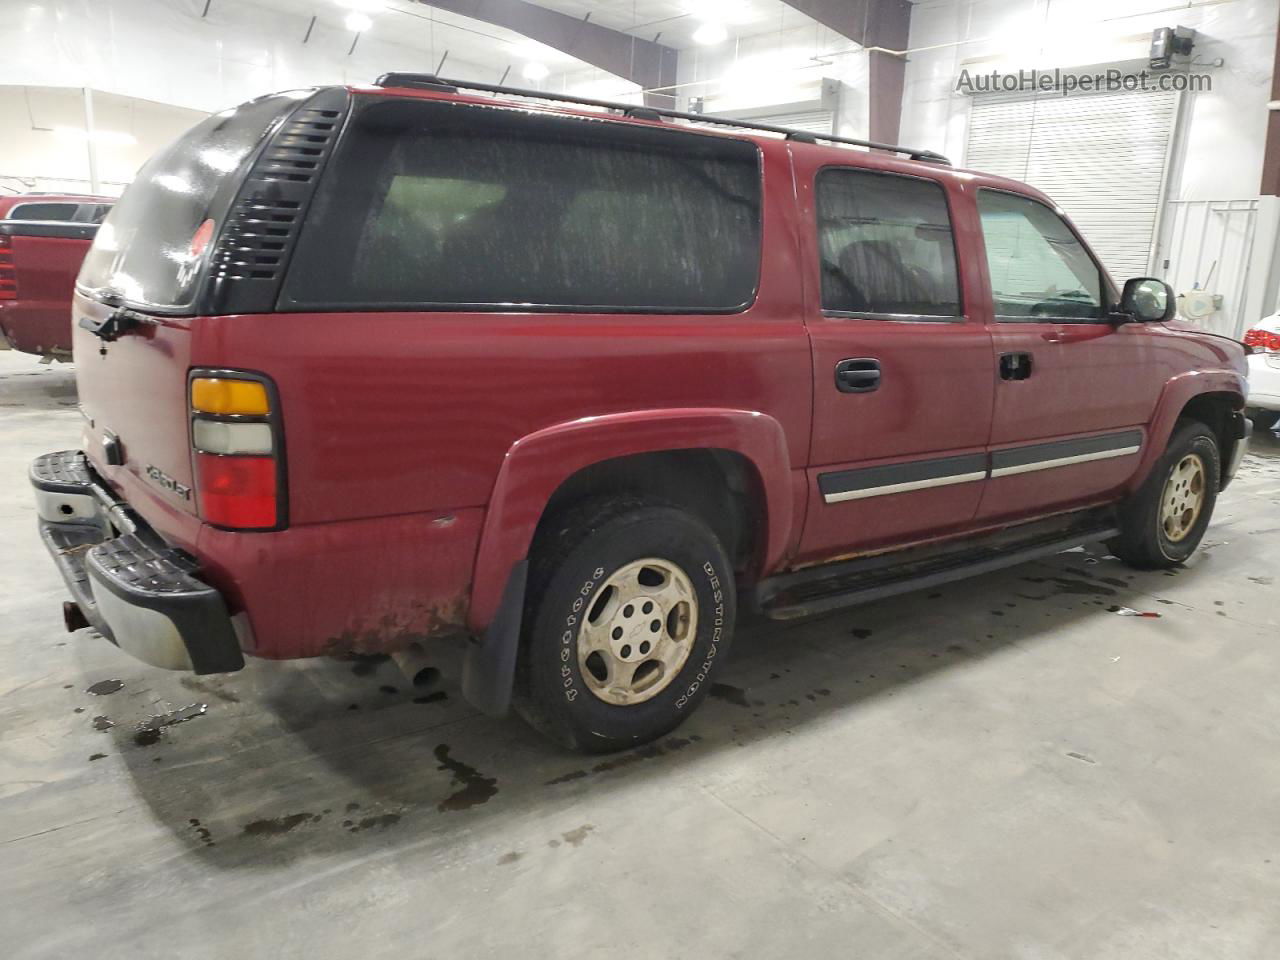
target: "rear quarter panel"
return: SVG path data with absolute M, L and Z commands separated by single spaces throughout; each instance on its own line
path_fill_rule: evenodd
M 472 590 L 491 598 L 500 593 L 512 564 L 523 557 L 537 519 L 529 505 L 592 458 L 605 459 L 628 453 L 604 422 L 565 458 L 552 447 L 527 482 L 540 488 L 534 500 L 520 486 L 524 475 L 503 489 L 519 503 L 498 557 L 485 560 L 482 583 L 473 582 L 483 513 L 490 505 L 500 471 L 522 439 L 560 425 L 649 411 L 733 410 L 761 414 L 780 432 L 777 460 L 802 477 L 809 439 L 811 396 L 809 342 L 801 319 L 798 260 L 789 157 L 782 142 L 762 144 L 764 172 L 763 255 L 757 299 L 742 313 L 687 315 L 485 312 L 286 313 L 201 318 L 192 327 L 191 365 L 255 370 L 271 376 L 279 389 L 288 471 L 290 529 L 280 534 L 237 535 L 244 547 L 204 534 L 199 549 L 216 577 L 244 595 L 249 582 L 236 574 L 258 537 L 329 545 L 318 557 L 296 552 L 310 579 L 268 561 L 269 544 L 260 540 L 252 589 L 261 596 L 285 596 L 296 611 L 306 596 L 335 595 L 320 601 L 325 617 L 305 613 L 308 630 L 269 631 L 255 622 L 261 656 L 300 656 L 350 647 L 383 649 L 421 632 L 446 607 L 452 622 L 471 605 Z M 638 450 L 688 447 L 688 431 L 672 427 L 661 445 L 659 425 Z M 732 428 L 702 432 L 699 442 L 737 450 L 741 440 Z M 459 536 L 448 543 L 449 570 L 432 558 L 433 533 L 447 528 Z M 424 535 L 377 538 L 367 531 L 395 525 Z M 469 624 L 482 629 L 493 605 L 486 600 Z M 785 512 L 793 510 L 793 491 L 782 482 Z M 352 590 L 376 573 L 378 589 Z M 341 548 L 344 527 L 355 538 Z

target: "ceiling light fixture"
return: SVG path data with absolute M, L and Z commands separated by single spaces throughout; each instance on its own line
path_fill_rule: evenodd
M 724 42 L 728 35 L 726 28 L 718 22 L 707 22 L 700 25 L 693 34 L 694 41 L 703 45 L 714 45 Z
M 522 70 L 522 74 L 525 79 L 535 82 L 541 81 L 548 76 L 549 70 L 545 64 L 535 61 L 531 61 L 524 66 Z
M 363 13 L 353 11 L 347 15 L 344 21 L 346 28 L 356 33 L 360 33 L 367 30 L 371 27 L 373 22 L 371 18 Z

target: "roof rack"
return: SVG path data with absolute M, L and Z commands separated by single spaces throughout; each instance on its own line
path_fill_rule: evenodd
M 947 157 L 936 152 L 867 140 L 823 134 L 775 125 L 703 114 L 690 113 L 649 106 L 643 106 L 556 93 L 443 78 L 427 73 L 390 72 L 382 75 L 374 83 L 382 88 L 403 87 L 454 93 L 461 89 L 592 106 L 620 111 L 625 116 L 646 120 L 677 119 L 781 134 L 788 140 L 810 143 L 821 141 L 854 146 L 900 154 L 914 160 L 951 165 Z

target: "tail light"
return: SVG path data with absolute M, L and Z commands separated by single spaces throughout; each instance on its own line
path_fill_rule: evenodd
M 1254 348 L 1256 352 L 1280 353 L 1280 333 L 1263 330 L 1255 328 L 1246 332 L 1243 338 L 1243 343 L 1247 346 Z
M 13 300 L 17 298 L 17 277 L 13 257 L 11 239 L 8 235 L 0 234 L 0 300 Z
M 271 381 L 259 375 L 234 371 L 195 371 L 190 380 L 191 443 L 193 448 L 195 485 L 201 518 L 212 525 L 235 530 L 277 530 L 285 525 L 284 496 L 284 465 L 277 396 Z

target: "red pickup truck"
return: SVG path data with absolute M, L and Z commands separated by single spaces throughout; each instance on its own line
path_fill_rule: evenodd
M 388 75 L 372 88 L 328 88 L 265 97 L 208 119 L 146 165 L 101 230 L 78 278 L 74 348 L 84 421 L 82 449 L 45 455 L 31 465 L 42 533 L 73 594 L 67 626 L 90 624 L 125 651 L 158 666 L 207 673 L 240 669 L 245 654 L 269 659 L 403 651 L 447 635 L 470 636 L 463 692 L 490 714 L 516 710 L 561 743 L 584 750 L 618 749 L 671 731 L 703 698 L 727 655 L 740 600 L 772 618 L 795 618 L 1102 540 L 1137 567 L 1178 565 L 1194 551 L 1245 449 L 1245 347 L 1174 322 L 1170 288 L 1148 277 L 1116 287 L 1071 223 L 1036 189 L 951 166 L 936 154 L 710 118 L 445 81 L 424 75 Z
M 76 275 L 99 226 L 115 201 L 108 197 L 55 194 L 29 194 L 0 197 L 0 349 L 10 348 L 63 361 L 71 357 L 71 305 Z

